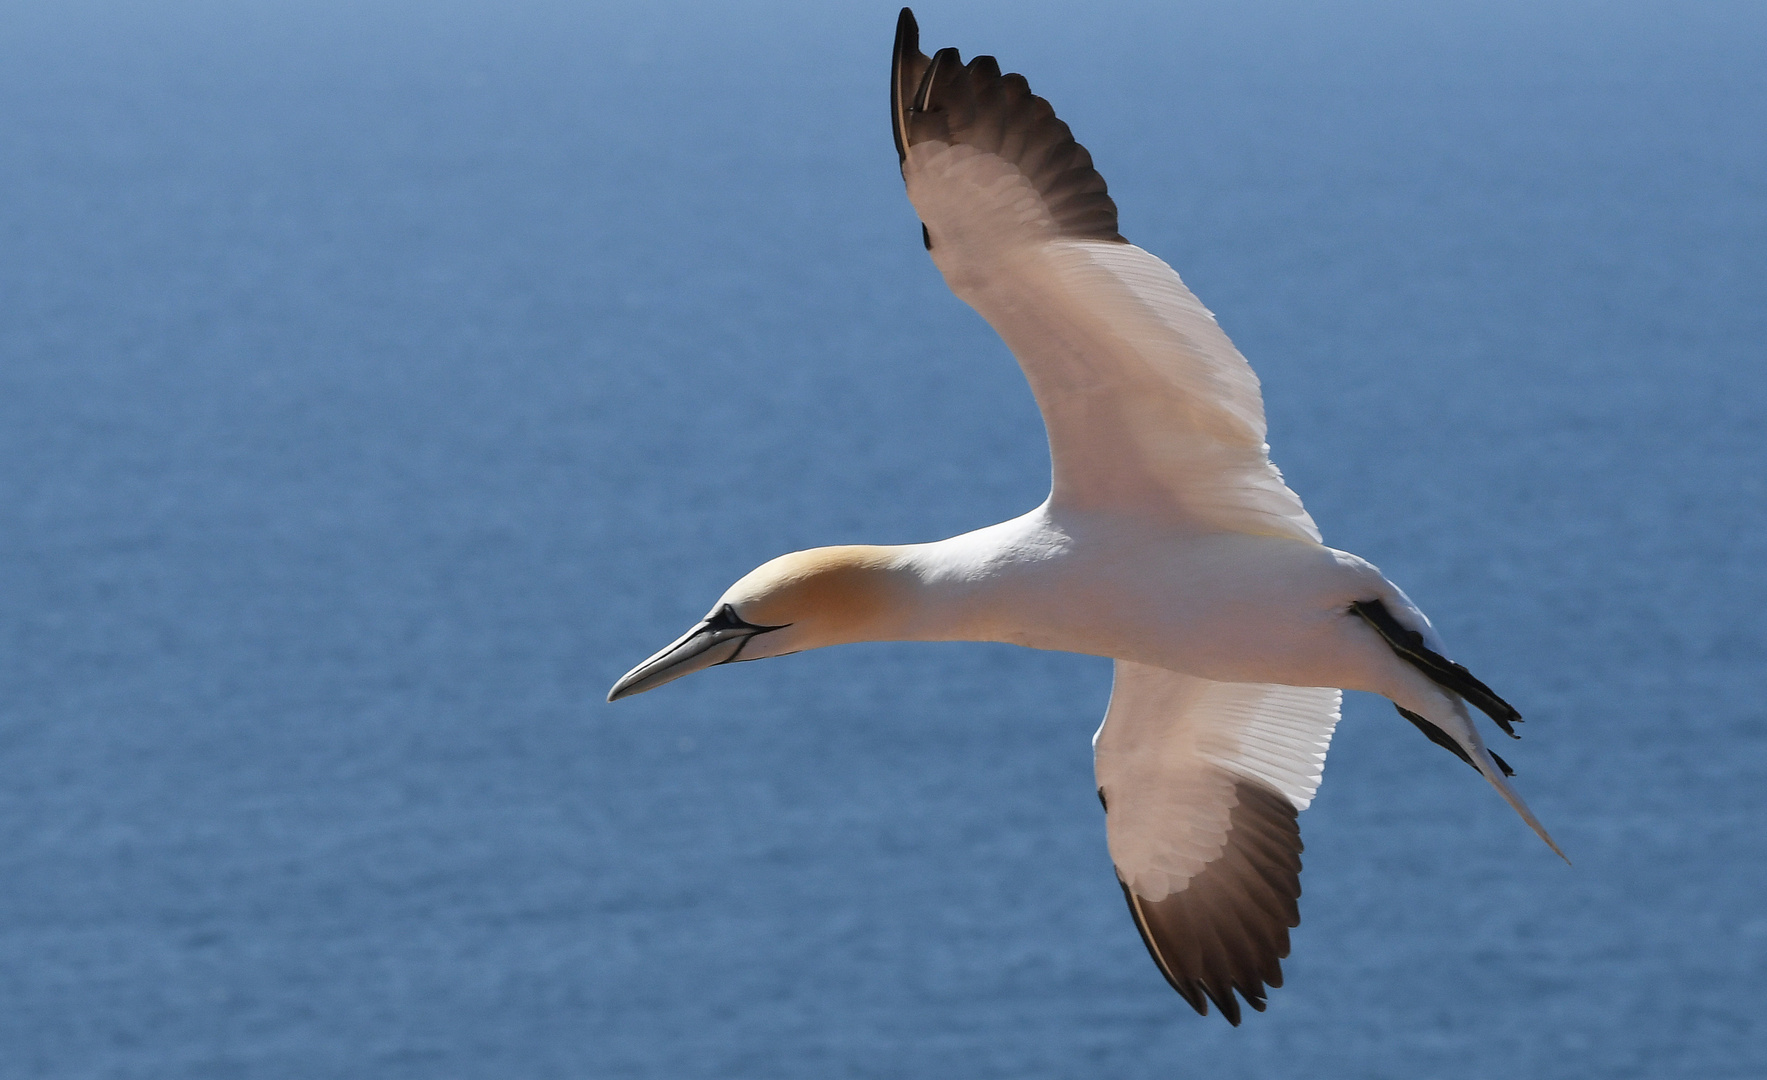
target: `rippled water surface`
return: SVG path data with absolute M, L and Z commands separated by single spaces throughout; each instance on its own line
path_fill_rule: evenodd
M 1089 741 L 1109 688 L 1106 661 L 987 646 L 858 646 L 712 672 L 615 707 L 600 700 L 614 677 L 696 619 L 730 580 L 776 552 L 829 542 L 929 540 L 1020 513 L 1042 498 L 1048 464 L 1033 403 L 1007 353 L 929 266 L 897 175 L 884 104 L 894 11 L 883 5 L 348 4 L 23 3 L 7 6 L 0 74 L 0 1077 L 777 1077 L 1740 1078 L 1767 1075 L 1767 721 L 1762 704 L 1767 385 L 1767 8 L 1757 4 L 969 4 L 920 10 L 927 43 L 995 53 L 1053 100 L 1109 177 L 1128 236 L 1176 264 L 1264 375 L 1275 455 L 1334 543 L 1376 560 L 1433 614 L 1458 655 L 1528 714 L 1518 782 L 1577 863 L 1567 870 L 1469 773 L 1372 699 L 1352 700 L 1306 832 L 1303 914 L 1284 988 L 1240 1029 L 1196 1016 L 1161 983 L 1121 906 L 1089 777 Z

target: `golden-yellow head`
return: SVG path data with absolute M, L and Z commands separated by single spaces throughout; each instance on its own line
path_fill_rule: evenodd
M 728 662 L 766 658 L 834 644 L 889 639 L 899 631 L 912 590 L 896 549 L 854 545 L 811 549 L 780 556 L 751 571 L 729 588 L 701 623 L 622 677 L 609 692 L 610 701 L 640 693 L 704 668 Z

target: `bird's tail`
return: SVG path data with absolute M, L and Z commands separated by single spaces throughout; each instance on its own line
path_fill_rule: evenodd
M 1509 781 L 1499 762 L 1485 746 L 1463 702 L 1452 698 L 1454 707 L 1452 717 L 1446 722 L 1432 718 L 1430 722 L 1442 730 L 1459 745 L 1468 759 L 1530 827 L 1551 849 L 1569 864 L 1569 860 Z

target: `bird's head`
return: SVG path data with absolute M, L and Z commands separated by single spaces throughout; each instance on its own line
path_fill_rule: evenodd
M 762 659 L 824 646 L 890 637 L 910 585 L 892 550 L 869 546 L 841 546 L 800 551 L 775 558 L 747 574 L 725 592 L 706 617 L 675 641 L 624 675 L 609 692 L 609 702 L 631 696 L 708 667 L 729 662 Z

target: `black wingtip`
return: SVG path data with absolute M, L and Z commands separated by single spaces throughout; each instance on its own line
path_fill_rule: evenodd
M 1159 901 L 1145 901 L 1130 888 L 1119 870 L 1117 878 L 1143 944 L 1168 985 L 1200 1015 L 1209 1015 L 1211 1004 L 1231 1026 L 1240 1026 L 1246 1008 L 1262 1013 L 1267 1007 L 1266 986 L 1281 986 L 1280 960 L 1289 953 L 1288 928 L 1297 925 L 1301 844 L 1293 805 L 1278 794 L 1246 781 L 1236 784 L 1226 849 L 1178 890 Z
M 1463 747 L 1448 735 L 1439 727 L 1420 715 L 1395 705 L 1396 710 L 1410 722 L 1432 742 L 1447 749 L 1477 771 L 1478 767 Z M 1487 750 L 1504 776 L 1511 777 L 1515 775 L 1514 771 L 1505 760 L 1493 752 Z
M 1122 243 L 1115 206 L 1089 155 L 1045 100 L 1033 94 L 1022 75 L 1003 75 L 994 56 L 978 56 L 966 67 L 957 48 L 939 48 L 931 58 L 923 53 L 918 24 L 908 7 L 899 13 L 891 71 L 892 133 L 905 180 L 911 170 L 911 150 L 923 143 L 962 144 L 980 152 L 999 155 L 1030 182 L 1059 237 Z
M 1150 956 L 1170 987 L 1201 1016 L 1208 1016 L 1208 999 L 1187 981 L 1179 979 L 1170 968 L 1161 952 L 1152 929 L 1148 924 L 1140 902 L 1119 872 L 1117 879 L 1139 935 Z M 1104 795 L 1101 787 L 1100 798 L 1104 802 Z
M 1231 1026 L 1236 1027 L 1240 1026 L 1242 1022 L 1242 1016 L 1237 999 L 1230 987 L 1223 995 L 1206 991 L 1210 1000 L 1214 1002 L 1223 1017 Z
M 907 70 L 916 59 L 923 59 L 919 46 L 919 31 L 917 22 L 910 8 L 904 7 L 900 13 L 896 31 L 891 70 L 892 129 L 900 161 L 905 162 L 907 153 L 906 133 L 904 129 L 904 114 L 907 108 L 906 95 L 915 88 L 905 85 Z
M 904 7 L 900 12 L 896 32 L 893 56 L 894 67 L 899 71 L 905 60 L 919 54 L 919 31 L 917 22 L 910 8 Z
M 1450 751 L 1467 764 L 1477 770 L 1477 766 L 1463 747 L 1449 736 L 1439 727 L 1422 716 L 1395 704 L 1396 709 L 1402 717 L 1411 723 L 1433 743 Z
M 1457 694 L 1485 713 L 1511 738 L 1519 738 L 1512 725 L 1522 721 L 1522 714 L 1463 666 L 1444 657 L 1427 647 L 1421 633 L 1404 627 L 1392 615 L 1379 598 L 1373 600 L 1352 602 L 1349 610 L 1363 619 L 1380 634 L 1394 652 L 1439 685 Z

